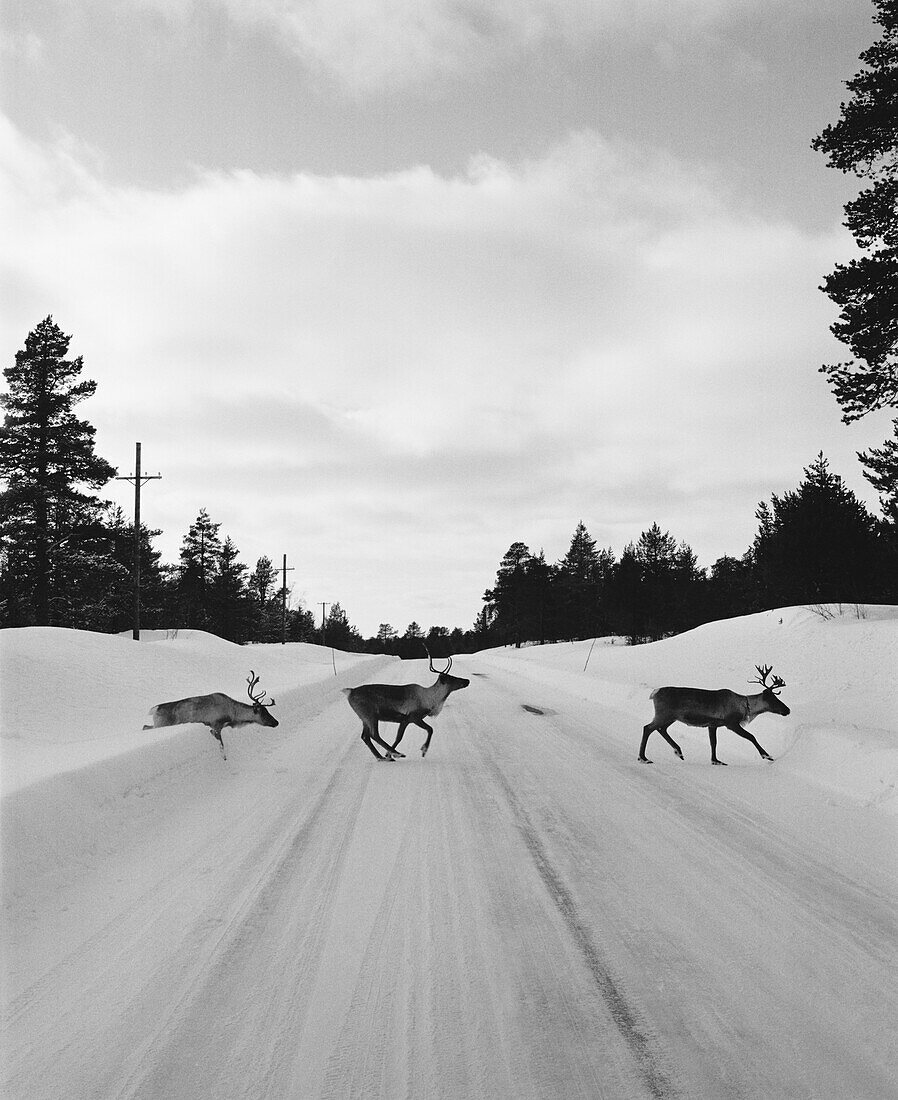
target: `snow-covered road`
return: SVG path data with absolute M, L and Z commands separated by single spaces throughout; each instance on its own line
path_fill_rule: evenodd
M 17 844 L 19 877 L 7 887 L 9 1024 L 4 1039 L 8 1095 L 15 1100 L 50 1098 L 439 1098 L 817 1098 L 879 1100 L 897 1094 L 892 1040 L 897 1011 L 892 819 L 864 810 L 864 846 L 858 847 L 857 810 L 821 803 L 820 792 L 757 760 L 725 769 L 711 768 L 697 730 L 684 737 L 685 764 L 658 750 L 653 768 L 635 763 L 639 729 L 617 711 L 488 653 L 456 661 L 472 686 L 454 695 L 439 718 L 427 760 L 418 755 L 420 730 L 405 735 L 406 761 L 378 765 L 358 739 L 358 724 L 338 687 L 365 679 L 430 682 L 421 666 L 384 662 L 310 692 L 298 687 L 279 698 L 280 729 L 231 735 L 225 764 L 205 734 L 184 735 L 179 750 L 148 744 L 119 805 L 97 815 L 88 789 L 75 800 L 61 775 L 59 805 L 71 819 L 49 861 L 33 786 L 6 799 L 4 842 Z M 106 766 L 126 769 L 128 756 Z

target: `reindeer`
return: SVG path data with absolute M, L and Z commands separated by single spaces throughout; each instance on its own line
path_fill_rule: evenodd
M 415 684 L 401 685 L 373 684 L 343 689 L 350 705 L 363 722 L 361 738 L 378 760 L 393 761 L 406 755 L 396 749 L 409 724 L 416 724 L 428 733 L 421 749 L 422 757 L 426 756 L 433 732 L 432 727 L 424 721 L 425 717 L 438 715 L 450 694 L 469 685 L 469 679 L 450 676 L 452 657 L 442 672 L 434 668 L 432 658 L 428 652 L 430 671 L 437 675 L 437 680 L 430 688 Z M 399 723 L 397 735 L 392 745 L 387 744 L 379 735 L 379 721 Z M 385 750 L 382 756 L 372 742 L 376 742 Z
M 644 727 L 638 760 L 645 763 L 653 763 L 644 755 L 649 735 L 657 730 L 672 747 L 679 758 L 684 759 L 679 745 L 668 735 L 668 727 L 676 720 L 690 726 L 706 727 L 709 732 L 712 764 L 726 766 L 717 756 L 717 729 L 722 726 L 749 740 L 755 747 L 763 759 L 772 762 L 772 758 L 743 726 L 760 714 L 768 712 L 784 716 L 790 715 L 790 710 L 778 697 L 777 693 L 786 683 L 777 675 L 769 686 L 766 680 L 773 666 L 759 666 L 755 667 L 760 676 L 748 682 L 761 684 L 764 690 L 756 695 L 744 696 L 726 689 L 711 690 L 677 687 L 664 687 L 654 690 L 650 697 L 654 702 L 655 713 L 653 720 Z
M 249 724 L 256 724 L 266 727 L 276 727 L 280 724 L 269 712 L 267 708 L 275 706 L 275 699 L 263 703 L 264 692 L 253 693 L 260 678 L 251 670 L 247 690 L 252 705 L 236 701 L 221 693 L 192 697 L 156 705 L 149 712 L 150 723 L 143 726 L 144 730 L 188 723 L 200 723 L 209 727 L 214 738 L 218 741 L 223 759 L 227 759 L 222 737 L 222 729 L 226 726 L 234 727 Z

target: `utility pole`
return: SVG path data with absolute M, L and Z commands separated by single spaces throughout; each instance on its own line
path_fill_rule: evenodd
M 142 483 L 152 480 L 161 479 L 161 473 L 154 475 L 141 475 L 141 442 L 136 442 L 135 472 L 133 476 L 119 476 L 115 479 L 133 482 L 135 487 L 134 532 L 133 598 L 133 624 L 132 635 L 134 640 L 139 640 L 140 634 L 140 518 L 140 496 Z
M 286 622 L 287 600 L 287 585 L 286 572 L 293 571 L 293 567 L 287 567 L 287 555 L 284 553 L 282 571 L 283 571 L 282 592 L 282 645 L 286 644 Z
M 323 602 L 321 603 L 322 609 L 322 645 L 326 644 L 325 643 L 325 608 L 331 606 L 331 604 Z

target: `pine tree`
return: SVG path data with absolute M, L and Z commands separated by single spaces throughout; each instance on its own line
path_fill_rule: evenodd
M 324 644 L 347 652 L 356 652 L 361 649 L 362 639 L 355 627 L 351 625 L 346 613 L 339 602 L 335 602 L 328 611 L 324 633 Z
M 219 570 L 222 546 L 218 533 L 221 524 L 212 522 L 204 507 L 182 541 L 178 581 L 178 600 L 181 623 L 188 628 L 211 629 L 211 589 Z
M 214 633 L 231 641 L 242 643 L 248 639 L 251 616 L 251 600 L 246 581 L 247 566 L 239 561 L 239 553 L 231 538 L 227 537 L 221 547 L 218 558 L 217 569 L 210 585 L 211 600 L 210 627 Z
M 568 552 L 558 563 L 556 569 L 559 635 L 568 638 L 594 637 L 605 629 L 607 617 L 603 611 L 607 585 L 613 569 L 614 556 L 610 549 L 599 551 L 581 520 L 573 534 Z
M 771 607 L 795 604 L 818 604 L 838 602 L 867 602 L 877 600 L 884 591 L 883 564 L 883 547 L 877 522 L 838 475 L 832 473 L 822 452 L 804 472 L 805 478 L 796 490 L 772 496 L 771 504 L 758 507 L 760 526 L 752 548 L 756 574 L 765 605 Z
M 531 557 L 529 549 L 523 542 L 515 542 L 509 547 L 500 563 L 494 588 L 487 592 L 493 613 L 492 629 L 502 643 L 520 645 L 525 638 L 523 631 L 525 612 L 527 565 Z
M 115 476 L 116 470 L 94 452 L 95 429 L 86 421 L 75 418 L 74 407 L 95 393 L 95 381 L 77 380 L 83 369 L 82 357 L 67 358 L 71 338 L 63 333 L 49 315 L 26 337 L 25 348 L 16 353 L 14 366 L 3 370 L 10 391 L 0 397 L 0 402 L 7 410 L 0 436 L 0 475 L 8 486 L 0 496 L 0 537 L 6 557 L 5 581 L 14 584 L 17 592 L 11 604 L 6 593 L 4 623 L 48 625 L 53 621 L 52 604 L 66 608 L 67 619 L 77 603 L 77 589 L 64 589 L 67 557 L 78 553 L 77 544 L 84 533 L 94 532 L 106 505 L 84 489 L 98 489 Z
M 649 635 L 647 602 L 644 598 L 643 585 L 643 569 L 637 557 L 636 546 L 631 542 L 624 549 L 615 567 L 609 590 L 609 610 L 614 632 L 625 635 L 632 644 L 645 641 Z
M 558 635 L 558 616 L 554 596 L 557 577 L 555 567 L 546 562 L 544 551 L 540 550 L 539 554 L 531 556 L 524 566 L 524 575 L 520 613 L 520 630 L 522 639 L 543 643 L 549 640 L 555 640 Z
M 654 523 L 649 529 L 642 532 L 635 548 L 636 560 L 641 569 L 642 585 L 641 592 L 646 632 L 651 639 L 659 639 L 674 629 L 674 588 L 677 565 L 677 543 L 669 532 L 662 532 L 658 524 Z
M 898 530 L 898 418 L 893 423 L 893 437 L 884 441 L 883 446 L 858 454 L 866 469 L 865 476 L 879 493 L 882 509 L 894 529 Z
M 98 528 L 98 538 L 80 542 L 80 570 L 70 580 L 78 592 L 80 622 L 84 628 L 109 632 L 120 632 L 133 625 L 133 592 L 134 528 L 120 507 L 115 506 L 107 514 Z M 161 533 L 157 530 L 151 531 L 141 523 L 140 540 L 141 602 L 143 623 L 148 626 L 163 626 L 164 584 L 159 564 L 160 554 L 152 547 L 151 539 Z
M 314 616 L 311 610 L 304 608 L 300 602 L 297 607 L 288 611 L 288 636 L 291 641 L 298 642 L 313 642 L 320 639 L 320 632 L 316 627 Z
M 698 593 L 705 577 L 697 565 L 695 554 L 685 542 L 678 544 L 670 532 L 662 532 L 658 524 L 654 523 L 649 529 L 642 532 L 638 541 L 626 548 L 615 576 L 615 605 L 617 614 L 623 616 L 624 632 L 633 640 L 662 638 L 667 635 L 696 625 L 700 618 L 701 601 Z
M 740 559 L 725 555 L 713 563 L 705 592 L 703 607 L 705 621 L 729 618 L 759 610 L 755 588 L 751 554 L 749 552 Z
M 873 410 L 898 405 L 898 3 L 894 0 L 875 0 L 875 19 L 884 33 L 860 58 L 866 67 L 846 84 L 853 97 L 841 106 L 841 118 L 815 138 L 812 147 L 828 156 L 828 165 L 854 174 L 870 184 L 845 206 L 846 224 L 864 255 L 836 268 L 824 281 L 822 289 L 842 310 L 831 331 L 850 348 L 853 361 L 823 366 L 847 423 Z M 898 420 L 894 421 L 896 443 L 859 456 L 870 472 L 866 475 L 883 495 L 886 510 L 895 509 L 898 480 Z
M 272 642 L 279 640 L 282 632 L 282 607 L 275 591 L 278 579 L 278 572 L 268 556 L 262 556 L 258 560 L 248 582 L 251 601 L 251 635 L 255 641 Z

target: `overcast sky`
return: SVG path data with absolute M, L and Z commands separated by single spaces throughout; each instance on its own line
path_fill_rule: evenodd
M 877 501 L 854 454 L 890 434 L 885 414 L 846 427 L 818 365 L 849 357 L 828 331 L 837 311 L 817 287 L 835 262 L 853 255 L 841 208 L 855 186 L 808 146 L 837 113 L 861 51 L 878 35 L 864 0 L 113 0 L 6 0 L 3 9 L 2 213 L 0 355 L 6 367 L 38 321 L 52 313 L 99 388 L 79 412 L 97 428 L 96 451 L 127 475 L 141 440 L 145 471 L 164 475 L 144 488 L 142 519 L 165 532 L 156 544 L 169 562 L 203 506 L 248 563 L 288 555 L 295 595 L 320 615 L 320 601 L 338 601 L 365 636 L 384 623 L 471 627 L 508 545 L 519 540 L 554 562 L 565 553 L 578 520 L 617 555 L 654 522 L 692 546 L 703 566 L 751 545 L 758 501 L 795 487 L 819 450 L 874 511 Z M 132 511 L 133 489 L 116 481 L 103 492 Z

